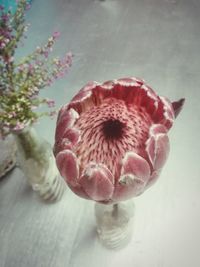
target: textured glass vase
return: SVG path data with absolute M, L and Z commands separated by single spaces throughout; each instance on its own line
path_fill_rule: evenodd
M 55 159 L 53 155 L 51 145 L 45 140 L 38 135 L 36 131 L 33 127 L 28 127 L 14 135 L 16 140 L 18 150 L 17 151 L 17 157 L 19 165 L 25 176 L 32 187 L 44 200 L 54 201 L 59 200 L 62 196 L 66 188 L 66 186 L 63 180 L 60 176 L 57 168 L 55 163 Z
M 0 139 L 0 179 L 3 177 L 10 171 L 15 167 L 16 163 L 16 144 L 14 139 L 12 135 L 9 135 L 4 138 L 6 139 Z
M 103 245 L 108 248 L 113 249 L 120 249 L 126 246 L 130 241 L 132 236 L 133 228 L 134 208 L 134 204 L 132 200 L 128 200 L 130 201 L 126 201 L 111 205 L 107 205 L 96 203 L 95 206 L 95 213 L 97 225 L 97 232 L 100 240 Z

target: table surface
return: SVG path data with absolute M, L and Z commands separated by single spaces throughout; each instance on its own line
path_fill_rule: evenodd
M 184 108 L 170 132 L 171 149 L 169 158 L 157 183 L 142 195 L 135 199 L 136 209 L 133 240 L 127 247 L 120 251 L 113 251 L 103 248 L 98 241 L 95 230 L 94 203 L 77 197 L 68 189 L 60 202 L 53 204 L 43 203 L 30 188 L 23 174 L 17 168 L 0 182 L 0 267 L 101 267 L 121 266 L 132 267 L 200 267 L 200 169 L 199 158 L 200 144 L 199 140 L 200 122 L 200 107 L 199 103 L 200 95 L 199 82 L 200 52 L 200 0 L 110 0 L 104 1 L 84 0 L 34 0 L 31 8 L 27 14 L 27 19 L 31 25 L 23 48 L 19 50 L 17 56 L 25 55 L 30 52 L 38 45 L 45 42 L 52 32 L 58 29 L 61 33 L 61 37 L 54 50 L 54 55 L 62 55 L 67 51 L 71 50 L 75 56 L 72 68 L 64 79 L 58 81 L 51 88 L 43 90 L 42 94 L 56 100 L 57 107 L 68 102 L 77 91 L 87 82 L 91 80 L 102 81 L 120 77 L 133 76 L 144 78 L 159 94 L 168 96 L 172 101 L 185 96 L 186 100 Z M 55 129 L 55 121 L 44 117 L 36 127 L 40 134 L 52 143 Z

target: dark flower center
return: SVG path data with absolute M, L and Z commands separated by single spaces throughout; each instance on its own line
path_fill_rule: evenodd
M 89 162 L 94 162 L 104 164 L 106 165 L 116 178 L 119 177 L 120 173 L 121 160 L 127 151 L 133 151 L 139 154 L 143 153 L 146 140 L 147 140 L 150 126 L 152 122 L 149 115 L 143 107 L 143 109 L 133 104 L 126 104 L 123 100 L 112 98 L 106 98 L 101 104 L 92 107 L 81 113 L 75 124 L 76 128 L 80 131 L 80 136 L 78 144 L 75 148 L 75 152 L 78 157 L 80 164 L 80 173 L 82 172 Z
M 106 121 L 105 121 L 102 123 L 103 125 L 102 129 L 105 137 L 107 139 L 118 139 L 122 137 L 123 133 L 124 124 L 118 120 L 110 119 Z

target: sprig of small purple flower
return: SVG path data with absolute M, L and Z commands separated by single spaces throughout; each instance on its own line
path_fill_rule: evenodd
M 47 115 L 51 116 L 55 115 L 55 110 L 41 113 L 34 111 L 37 107 L 43 104 L 47 105 L 51 110 L 55 105 L 54 100 L 39 97 L 40 90 L 51 85 L 56 80 L 63 77 L 65 75 L 72 63 L 72 54 L 68 53 L 62 58 L 56 58 L 50 59 L 49 56 L 53 49 L 55 43 L 61 34 L 57 31 L 50 37 L 45 45 L 41 47 L 37 47 L 32 53 L 19 61 L 15 63 L 15 52 L 22 38 L 26 38 L 25 34 L 28 27 L 25 23 L 25 11 L 31 6 L 24 0 L 19 0 L 16 12 L 13 15 L 10 10 L 6 12 L 3 6 L 0 6 L 0 137 L 3 137 L 11 132 L 21 130 L 28 125 L 37 121 L 40 116 Z

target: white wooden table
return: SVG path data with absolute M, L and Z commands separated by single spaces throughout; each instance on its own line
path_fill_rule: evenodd
M 93 202 L 81 199 L 68 190 L 61 201 L 55 204 L 46 204 L 40 201 L 27 184 L 20 170 L 16 169 L 5 178 L 0 184 L 0 267 L 122 267 L 200 267 L 200 261 L 200 142 L 200 73 L 200 0 L 109 0 L 105 1 L 83 0 L 34 0 L 27 19 L 31 24 L 26 43 L 19 55 L 26 54 L 43 42 L 56 30 L 61 30 L 61 37 L 55 49 L 55 55 L 63 54 L 68 50 L 72 50 L 75 56 L 73 65 L 67 77 L 55 83 L 53 87 L 43 91 L 43 95 L 56 99 L 57 107 L 69 101 L 74 94 L 89 80 L 103 81 L 109 79 L 130 76 L 135 76 L 143 78 L 160 94 L 175 100 L 182 97 L 186 97 L 186 103 L 184 109 L 170 132 L 171 148 L 170 156 L 159 180 L 153 187 L 135 200 L 136 208 L 134 237 L 129 246 L 123 250 L 117 252 L 104 249 L 99 243 L 96 237 Z M 36 126 L 39 132 L 53 144 L 55 121 L 45 118 Z

